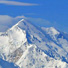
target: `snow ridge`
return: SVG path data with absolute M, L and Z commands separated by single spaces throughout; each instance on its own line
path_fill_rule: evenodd
M 11 62 L 15 63 L 16 64 L 21 68 L 67 68 L 68 66 L 67 61 L 68 63 L 68 45 L 67 47 L 68 42 L 66 36 L 62 35 L 61 32 L 60 32 L 54 28 L 53 27 L 49 28 L 40 28 L 40 29 L 31 24 L 29 21 L 23 19 L 21 20 L 15 25 L 7 31 L 3 33 L 0 33 L 0 57 L 5 60 Z

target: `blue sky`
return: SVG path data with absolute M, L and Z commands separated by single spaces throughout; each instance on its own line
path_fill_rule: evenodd
M 11 0 L 1 0 L 0 3 L 0 15 L 3 16 L 1 15 L 6 15 L 11 17 L 24 16 L 30 18 L 33 23 L 39 26 L 50 27 L 51 27 L 51 26 L 56 28 L 60 30 L 68 33 L 68 0 L 12 0 L 12 2 L 11 4 Z M 23 3 L 28 3 L 25 5 L 23 5 Z M 2 26 L 2 23 L 1 24 Z

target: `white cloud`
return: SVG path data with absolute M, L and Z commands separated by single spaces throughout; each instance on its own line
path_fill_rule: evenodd
M 32 18 L 23 16 L 19 16 L 13 17 L 6 15 L 0 15 L 0 32 L 3 31 L 5 31 L 9 28 L 15 24 L 20 20 L 23 18 L 28 20 L 32 22 L 33 24 L 41 26 L 40 25 L 42 26 L 44 25 L 48 26 L 46 25 L 50 25 L 52 24 L 48 21 L 44 19 L 40 18 Z
M 29 18 L 27 19 L 32 21 L 30 22 L 32 22 L 36 25 L 41 26 L 47 26 L 51 25 L 51 22 L 42 18 Z
M 7 22 L 11 22 L 13 19 L 13 18 L 7 15 L 0 15 L 0 25 L 5 25 L 9 23 Z
M 0 32 L 6 31 L 9 27 L 10 28 L 20 20 L 23 18 L 28 20 L 34 24 L 38 26 L 45 27 L 54 27 L 58 29 L 61 29 L 61 25 L 56 22 L 51 22 L 47 20 L 40 18 L 33 18 L 29 17 L 21 16 L 12 17 L 7 15 L 0 15 Z M 67 28 L 66 26 L 65 28 L 63 28 L 65 32 Z
M 8 29 L 10 28 L 6 25 L 0 25 L 0 32 L 3 32 L 7 30 Z
M 35 6 L 39 4 L 26 3 L 14 1 L 9 1 L 1 0 L 0 3 L 1 4 L 11 5 L 20 6 Z
M 15 17 L 15 19 L 22 18 L 27 18 L 24 16 L 19 16 Z
M 35 18 L 22 16 L 18 16 L 14 18 L 19 19 L 19 18 L 22 19 L 22 18 L 26 19 L 30 21 L 34 24 L 38 26 L 51 26 L 53 24 L 49 21 L 41 18 Z
M 16 22 L 19 21 L 14 18 L 10 16 L 6 15 L 0 15 L 0 32 L 5 31 L 9 28 L 16 23 L 18 23 Z

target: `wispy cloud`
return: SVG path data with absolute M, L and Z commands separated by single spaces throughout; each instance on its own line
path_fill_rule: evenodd
M 23 18 L 28 20 L 32 22 L 34 24 L 39 26 L 42 25 L 40 26 L 47 25 L 51 25 L 51 22 L 48 21 L 44 19 L 40 18 L 33 18 L 22 16 L 24 15 L 20 16 L 13 17 L 6 15 L 0 15 L 0 32 L 3 31 L 5 31 L 9 28 L 15 24 L 20 20 Z
M 11 5 L 20 6 L 37 6 L 39 4 L 27 3 L 20 2 L 14 1 L 9 1 L 1 0 L 0 3 L 1 4 Z
M 38 18 L 26 17 L 22 15 L 23 16 L 10 17 L 12 16 L 4 15 L 0 15 L 0 32 L 6 31 L 7 29 L 11 27 L 23 18 L 28 20 L 34 24 L 41 27 L 54 27 L 58 29 L 62 30 L 61 27 L 61 25 L 56 22 L 52 22 L 42 18 Z M 63 28 L 63 29 L 65 32 L 68 32 L 67 30 L 68 28 L 68 27 Z
M 24 15 L 14 17 L 6 15 L 0 15 L 0 33 L 2 31 L 6 31 L 6 30 L 14 25 L 19 21 L 24 18 L 25 19 L 29 20 L 31 22 L 35 25 L 42 27 L 53 27 L 51 26 L 55 27 L 53 26 L 58 27 L 58 24 L 55 22 L 51 22 L 47 20 L 42 18 L 38 18 L 28 17 L 22 16 Z

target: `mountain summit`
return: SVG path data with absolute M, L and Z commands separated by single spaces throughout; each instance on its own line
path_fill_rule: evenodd
M 15 63 L 16 64 L 21 68 L 67 68 L 68 66 L 67 62 L 68 64 L 68 35 L 59 31 L 52 27 L 50 28 L 41 28 L 34 25 L 29 21 L 24 19 L 23 19 L 20 21 L 11 28 L 6 31 L 7 32 L 1 33 L 0 34 L 0 57 L 4 60 Z

